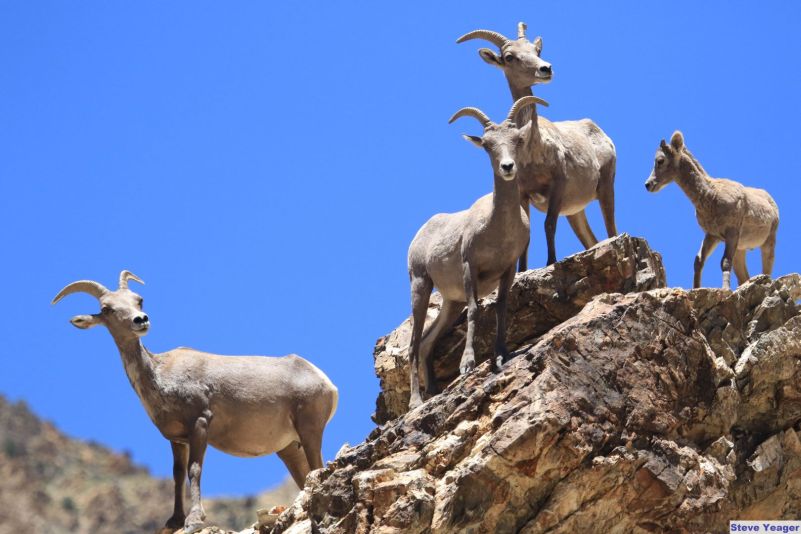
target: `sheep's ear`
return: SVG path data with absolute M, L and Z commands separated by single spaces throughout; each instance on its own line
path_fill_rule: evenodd
M 538 56 L 541 54 L 542 48 L 542 39 L 539 35 L 534 41 L 533 44 L 535 48 L 535 50 Z
M 69 321 L 76 327 L 82 329 L 87 329 L 98 325 L 102 323 L 101 319 L 99 315 L 76 315 Z
M 503 63 L 501 59 L 495 52 L 490 49 L 486 48 L 482 48 L 478 51 L 481 58 L 487 63 L 496 67 L 502 67 Z
M 677 130 L 673 134 L 671 138 L 670 144 L 675 150 L 680 151 L 684 146 L 684 138 L 682 132 Z
M 660 147 L 665 154 L 670 157 L 671 157 L 675 154 L 675 150 L 669 145 L 666 143 L 665 139 L 662 139 L 660 143 Z
M 482 138 L 477 136 L 467 135 L 469 134 L 463 134 L 463 138 L 468 141 L 472 143 L 476 146 L 480 148 L 484 146 L 483 145 Z

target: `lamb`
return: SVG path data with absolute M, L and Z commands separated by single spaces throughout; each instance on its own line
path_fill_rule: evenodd
M 521 202 L 528 214 L 529 202 L 539 210 L 546 213 L 545 226 L 549 265 L 556 261 L 555 237 L 558 215 L 566 215 L 574 232 L 586 249 L 596 244 L 597 240 L 588 223 L 585 212 L 586 206 L 595 199 L 599 200 L 608 237 L 617 235 L 614 210 L 614 186 L 616 163 L 616 151 L 611 139 L 591 120 L 553 122 L 537 116 L 536 107 L 531 107 L 533 140 L 530 146 L 532 157 L 529 163 L 521 167 L 518 174 L 521 187 Z M 538 36 L 532 44 L 525 36 L 526 25 L 521 21 L 518 26 L 518 38 L 512 41 L 499 33 L 487 30 L 475 30 L 457 38 L 457 44 L 473 39 L 483 39 L 495 44 L 500 50 L 500 55 L 487 48 L 479 49 L 479 55 L 487 63 L 503 70 L 514 100 L 532 95 L 532 85 L 552 81 L 553 72 L 551 64 L 541 59 L 542 39 Z M 519 271 L 527 269 L 527 247 L 520 258 Z
M 711 178 L 686 147 L 681 131 L 675 131 L 668 145 L 663 138 L 656 153 L 654 167 L 645 184 L 647 191 L 655 193 L 674 180 L 695 205 L 697 221 L 706 234 L 694 262 L 694 288 L 700 287 L 704 262 L 720 241 L 725 242 L 725 249 L 721 265 L 724 290 L 730 290 L 730 272 L 733 265 L 739 284 L 743 284 L 749 277 L 745 257 L 747 250 L 761 246 L 763 274 L 771 275 L 774 261 L 779 215 L 777 204 L 766 190 L 744 186 L 732 180 Z
M 69 284 L 57 294 L 52 303 L 56 303 L 67 295 L 78 292 L 88 293 L 99 300 L 102 312 L 91 315 L 77 315 L 71 319 L 73 326 L 84 329 L 103 324 L 109 330 L 119 350 L 128 377 L 150 418 L 165 438 L 171 441 L 175 490 L 174 512 L 165 525 L 169 530 L 183 527 L 186 534 L 202 529 L 205 516 L 201 500 L 200 483 L 204 456 L 207 444 L 234 456 L 253 457 L 277 452 L 298 486 L 302 487 L 309 471 L 323 467 L 321 448 L 324 427 L 334 414 L 338 399 L 338 390 L 321 370 L 297 355 L 278 357 L 243 356 L 220 356 L 182 347 L 159 354 L 150 353 L 142 344 L 140 338 L 148 332 L 151 323 L 142 308 L 143 299 L 128 288 L 129 280 L 144 283 L 129 271 L 121 271 L 118 290 L 112 291 L 95 281 L 83 280 Z M 190 481 L 191 506 L 188 516 L 184 511 L 184 489 L 187 473 Z
M 536 103 L 548 104 L 539 98 L 530 96 L 519 99 L 512 107 L 505 121 L 496 125 L 482 112 L 475 108 L 464 108 L 454 113 L 449 122 L 465 116 L 476 118 L 485 129 L 482 137 L 464 135 L 465 139 L 486 150 L 490 157 L 494 174 L 494 191 L 478 199 L 469 209 L 455 213 L 435 215 L 419 229 L 410 246 L 408 254 L 408 266 L 411 284 L 412 316 L 412 331 L 409 349 L 411 396 L 410 409 L 422 404 L 418 375 L 419 359 L 425 363 L 426 392 L 430 394 L 438 393 L 431 355 L 434 344 L 441 334 L 453 324 L 466 303 L 468 308 L 468 325 L 465 348 L 460 363 L 460 372 L 464 374 L 475 368 L 474 338 L 478 313 L 478 300 L 497 287 L 497 332 L 494 350 L 496 358 L 504 362 L 510 357 L 505 343 L 506 301 L 514 277 L 516 261 L 528 244 L 530 233 L 528 216 L 521 206 L 517 179 L 519 156 L 528 152 L 526 145 L 531 124 L 518 128 L 515 122 L 519 110 Z M 429 298 L 435 285 L 443 296 L 441 311 L 426 332 L 422 334 Z M 499 365 L 494 357 L 493 367 Z

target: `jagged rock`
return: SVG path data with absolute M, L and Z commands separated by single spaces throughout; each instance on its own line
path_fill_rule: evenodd
M 603 293 L 630 293 L 665 287 L 665 274 L 660 255 L 652 251 L 645 240 L 623 234 L 599 243 L 591 249 L 571 256 L 549 267 L 524 272 L 517 275 L 509 297 L 509 320 L 507 335 L 509 349 L 514 350 L 533 340 L 576 314 L 594 297 Z M 391 334 L 379 339 L 374 350 L 375 371 L 382 385 L 373 418 L 379 425 L 406 412 L 409 400 L 408 343 L 410 335 L 410 324 L 408 319 Z M 444 336 L 434 347 L 435 370 L 440 386 L 445 387 L 458 376 L 461 354 L 463 350 L 466 325 L 464 312 L 452 331 Z M 480 302 L 480 317 L 475 345 L 477 363 L 491 357 L 495 330 L 495 317 L 494 310 L 496 293 L 492 293 Z M 436 292 L 432 297 L 428 312 L 428 322 L 439 313 L 441 299 Z
M 405 532 L 702 532 L 727 530 L 729 519 L 797 518 L 801 511 L 801 340 L 801 276 L 793 275 L 774 280 L 758 275 L 736 291 L 659 289 L 640 293 L 599 295 L 573 317 L 520 345 L 518 355 L 495 374 L 486 362 L 468 375 L 456 378 L 441 394 L 375 430 L 365 442 L 341 451 L 336 460 L 310 475 L 297 501 L 277 519 L 273 532 Z M 518 292 L 518 302 L 536 299 L 532 285 Z M 518 304 L 513 313 L 527 313 L 528 308 Z

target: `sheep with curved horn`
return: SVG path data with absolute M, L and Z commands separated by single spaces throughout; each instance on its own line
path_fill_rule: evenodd
M 599 200 L 608 237 L 617 235 L 614 211 L 614 184 L 616 164 L 616 151 L 611 139 L 591 120 L 552 122 L 538 115 L 533 105 L 530 109 L 532 124 L 531 162 L 520 168 L 521 202 L 528 214 L 529 204 L 546 213 L 545 228 L 549 264 L 556 262 L 555 235 L 558 215 L 566 215 L 572 229 L 585 248 L 595 245 L 598 241 L 588 223 L 585 212 L 586 206 L 595 199 Z M 476 30 L 459 37 L 456 42 L 460 43 L 474 39 L 486 40 L 498 47 L 500 55 L 486 47 L 479 50 L 480 57 L 487 63 L 503 70 L 514 101 L 532 94 L 532 85 L 550 83 L 553 75 L 552 65 L 541 58 L 542 40 L 539 36 L 531 43 L 525 36 L 527 25 L 521 21 L 518 25 L 518 39 L 512 40 L 491 30 Z M 527 248 L 520 257 L 519 271 L 527 269 Z
M 169 529 L 182 529 L 188 534 L 201 530 L 205 516 L 201 500 L 200 483 L 204 457 L 207 444 L 234 456 L 251 457 L 277 453 L 301 489 L 309 471 L 323 467 L 321 448 L 324 427 L 334 414 L 338 399 L 338 390 L 321 370 L 297 355 L 278 357 L 252 356 L 221 356 L 183 347 L 158 354 L 149 352 L 139 340 L 149 331 L 150 321 L 142 309 L 142 298 L 128 288 L 129 280 L 144 283 L 130 271 L 121 271 L 119 279 L 119 289 L 111 291 L 98 282 L 83 280 L 69 284 L 55 296 L 53 305 L 71 293 L 84 292 L 98 298 L 101 308 L 100 314 L 73 316 L 71 323 L 81 329 L 103 324 L 109 330 L 119 350 L 126 373 L 150 418 L 172 447 L 175 498 L 173 514 L 165 525 Z M 190 482 L 191 507 L 187 515 L 184 510 L 184 490 L 187 474 Z
M 452 116 L 449 123 L 461 117 L 473 117 L 483 126 L 484 132 L 482 137 L 465 135 L 465 139 L 486 150 L 491 160 L 494 178 L 494 190 L 476 201 L 469 209 L 455 213 L 435 215 L 419 229 L 410 246 L 408 254 L 408 267 L 411 284 L 412 313 L 409 358 L 411 392 L 410 409 L 422 404 L 418 374 L 418 363 L 424 362 L 426 391 L 430 394 L 438 393 L 431 354 L 434 344 L 444 331 L 450 328 L 466 304 L 468 308 L 468 325 L 466 343 L 460 364 L 461 374 L 475 368 L 474 339 L 478 314 L 478 299 L 498 288 L 496 313 L 497 332 L 492 363 L 494 367 L 510 358 L 505 341 L 507 296 L 514 278 L 517 259 L 528 244 L 530 232 L 528 216 L 520 205 L 517 175 L 520 156 L 529 153 L 526 146 L 531 127 L 530 122 L 519 129 L 515 121 L 521 115 L 520 111 L 537 103 L 547 105 L 543 100 L 530 95 L 515 102 L 503 123 L 495 124 L 478 108 L 462 108 Z M 423 328 L 430 295 L 435 286 L 443 296 L 441 312 L 423 334 Z

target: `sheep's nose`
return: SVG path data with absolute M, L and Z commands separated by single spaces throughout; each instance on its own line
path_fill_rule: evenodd
M 134 318 L 134 323 L 138 325 L 143 324 L 149 322 L 149 319 L 147 315 L 142 315 Z
M 508 163 L 503 163 L 501 164 L 501 168 L 507 173 L 511 172 L 513 170 L 514 166 L 514 162 L 510 162 Z
M 539 67 L 539 71 L 544 74 L 551 74 L 552 72 L 552 67 L 549 65 L 543 65 Z

